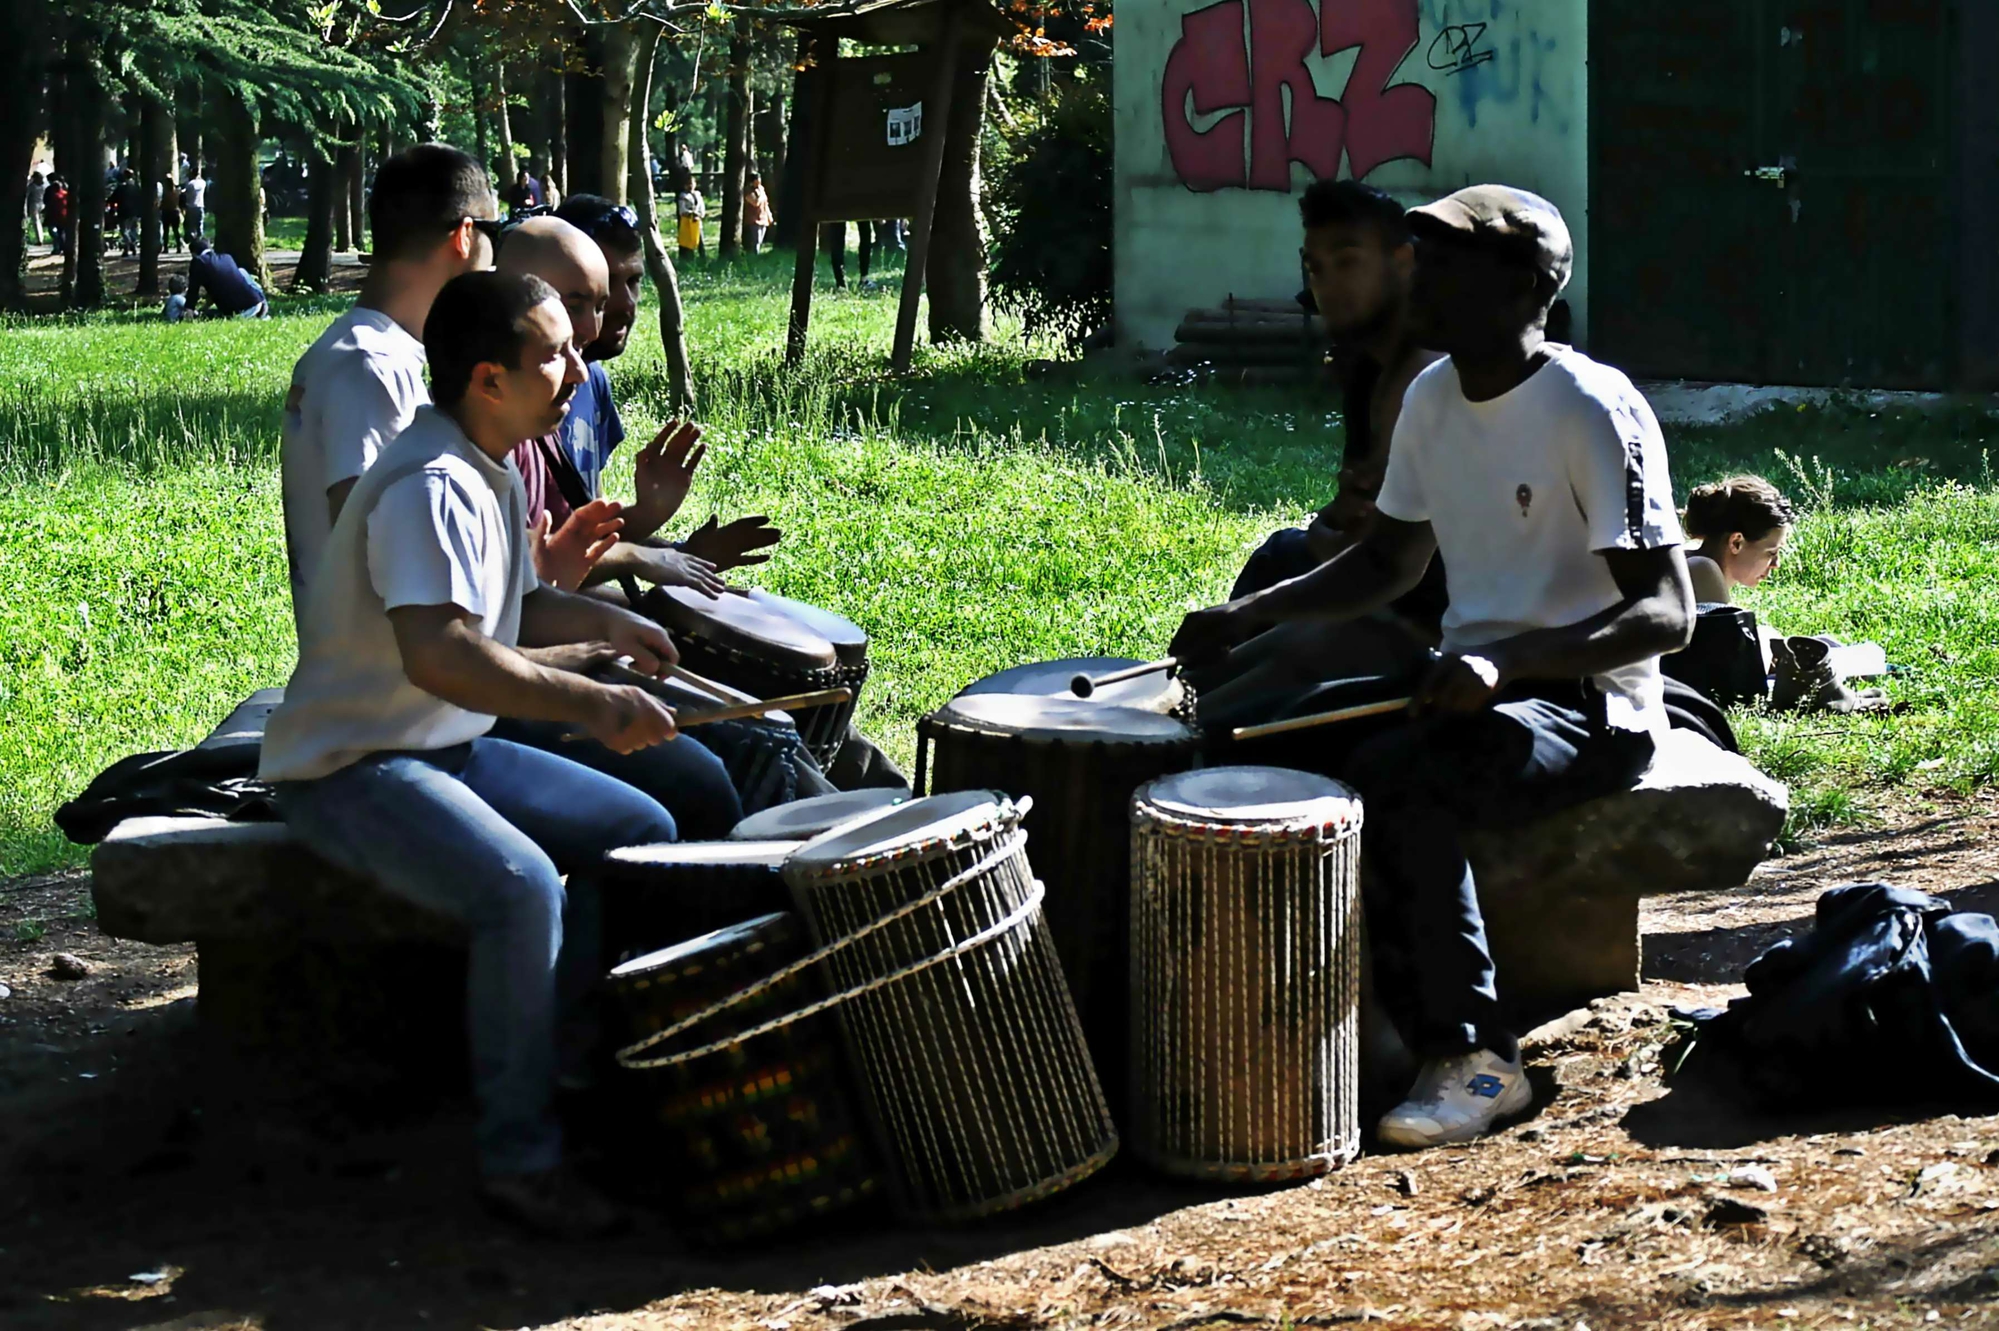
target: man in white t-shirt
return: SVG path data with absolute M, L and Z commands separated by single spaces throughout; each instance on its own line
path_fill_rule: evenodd
M 497 715 L 558 722 L 623 753 L 675 739 L 673 714 L 642 688 L 596 683 L 582 671 L 620 656 L 652 674 L 677 658 L 663 629 L 621 608 L 539 584 L 527 547 L 523 485 L 508 460 L 514 445 L 557 424 L 584 372 L 560 298 L 540 279 L 479 271 L 456 278 L 439 293 L 424 327 L 435 406 L 426 404 L 347 495 L 301 618 L 300 660 L 263 739 L 260 776 L 274 783 L 285 822 L 312 850 L 412 901 L 464 923 L 470 938 L 468 1000 L 484 1198 L 504 1215 L 539 1231 L 580 1236 L 613 1226 L 617 1212 L 558 1169 L 562 1143 L 549 1107 L 561 1055 L 557 1034 L 597 976 L 593 872 L 608 849 L 677 839 L 675 820 L 657 801 L 626 784 L 557 755 L 490 736 Z
M 399 152 L 380 165 L 369 204 L 373 249 L 369 273 L 355 306 L 336 320 L 297 362 L 286 401 L 281 452 L 287 544 L 295 620 L 301 626 L 308 583 L 348 490 L 430 399 L 424 380 L 423 325 L 438 290 L 459 274 L 491 266 L 495 208 L 485 171 L 469 154 L 442 144 L 423 144 Z
M 1412 302 L 1419 343 L 1447 355 L 1417 376 L 1405 395 L 1373 524 L 1360 542 L 1311 573 L 1188 618 L 1174 640 L 1174 654 L 1202 661 L 1259 630 L 1297 619 L 1339 620 L 1368 612 L 1412 588 L 1440 550 L 1451 570 L 1441 653 L 1414 690 L 1410 722 L 1369 741 L 1338 768 L 1365 800 L 1366 902 L 1377 987 L 1403 1038 L 1426 1063 L 1406 1101 L 1379 1122 L 1381 1141 L 1412 1148 L 1471 1139 L 1532 1102 L 1514 1035 L 1503 1023 L 1463 831 L 1518 823 L 1629 785 L 1644 771 L 1667 724 L 1658 658 L 1690 641 L 1694 608 L 1658 422 L 1625 375 L 1543 337 L 1548 310 L 1573 267 L 1568 229 L 1547 200 L 1503 186 L 1476 186 L 1407 215 L 1418 248 Z

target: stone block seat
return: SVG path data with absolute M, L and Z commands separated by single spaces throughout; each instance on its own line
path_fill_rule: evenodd
M 455 926 L 323 861 L 298 844 L 280 823 L 227 823 L 199 818 L 143 817 L 121 823 L 93 853 L 93 894 L 100 927 L 112 936 L 159 944 L 194 942 L 198 947 L 202 1021 L 256 1047 L 331 1040 L 343 1031 L 393 1029 L 403 1045 L 420 1029 L 425 1040 L 456 1041 L 462 995 L 464 948 Z M 1782 829 L 1788 807 L 1785 788 L 1691 732 L 1673 731 L 1639 786 L 1519 828 L 1474 836 L 1470 847 L 1505 1000 L 1519 1012 L 1546 1012 L 1639 985 L 1639 901 L 1646 896 L 1738 886 L 1747 881 Z M 253 742 L 276 699 L 272 689 L 244 704 L 210 739 L 219 743 Z

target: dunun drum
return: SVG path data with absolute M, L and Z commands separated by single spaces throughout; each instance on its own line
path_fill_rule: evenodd
M 761 699 L 834 688 L 846 683 L 835 646 L 822 635 L 793 618 L 757 603 L 747 595 L 728 593 L 712 598 L 686 588 L 656 587 L 642 597 L 637 608 L 672 631 L 685 668 Z M 830 764 L 844 740 L 855 707 L 852 701 L 792 712 L 798 732 L 822 768 Z
M 830 955 L 831 987 L 856 994 L 836 1009 L 903 1215 L 919 1222 L 964 1221 L 1025 1205 L 1087 1177 L 1112 1157 L 1118 1141 L 1039 907 L 1040 891 L 1028 864 L 1018 810 L 987 791 L 919 799 L 863 824 L 813 840 L 793 855 L 783 873 L 816 941 L 854 940 Z
M 789 909 L 789 896 L 781 876 L 782 862 L 803 840 L 676 843 L 620 848 L 609 853 L 601 870 L 603 935 L 606 955 L 621 962 L 746 920 Z
M 836 1028 L 825 1016 L 803 1016 L 737 1042 L 726 1040 L 786 1012 L 796 1012 L 817 996 L 806 974 L 790 976 L 685 1033 L 676 1046 L 688 1050 L 722 1039 L 722 1047 L 677 1064 L 623 1073 L 630 1127 L 628 1183 L 668 1206 L 677 1227 L 695 1242 L 738 1242 L 839 1212 L 881 1196 L 880 1174 L 844 1079 Z M 624 963 L 611 972 L 609 985 L 632 1039 L 642 1041 L 715 1002 L 765 979 L 807 951 L 796 915 L 776 912 Z M 619 1059 L 630 1068 L 639 1056 L 628 1049 Z M 670 1056 L 671 1044 L 648 1052 L 656 1058 Z
M 1143 663 L 1134 658 L 1084 657 L 1025 664 L 998 672 L 963 688 L 956 697 L 995 693 L 1073 699 L 1072 682 L 1077 674 L 1102 675 Z M 1161 671 L 1102 687 L 1088 700 L 1099 705 L 1129 707 L 1192 720 L 1193 692 L 1177 674 Z
M 1197 737 L 1188 727 L 1167 715 L 1069 698 L 994 694 L 962 696 L 918 722 L 919 743 L 930 753 L 930 791 L 994 790 L 1033 803 L 1025 821 L 1047 889 L 1046 916 L 1096 1064 L 1121 1118 L 1127 1086 L 1130 843 L 1129 799 L 1140 784 L 1188 768 L 1197 760 Z
M 774 807 L 743 819 L 730 833 L 729 840 L 755 842 L 785 840 L 801 842 L 873 815 L 906 801 L 907 797 L 901 791 L 882 788 L 870 788 L 817 796 Z
M 1132 1134 L 1137 1152 L 1149 1163 L 1169 1173 L 1235 1181 L 1279 1181 L 1321 1174 L 1354 1158 L 1359 1146 L 1358 1045 L 1361 922 L 1358 893 L 1362 804 L 1349 789 L 1330 779 L 1280 768 L 1231 766 L 1188 773 L 1152 782 L 1132 798 Z

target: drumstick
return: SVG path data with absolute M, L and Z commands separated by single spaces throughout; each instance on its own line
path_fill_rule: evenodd
M 706 710 L 676 715 L 676 731 L 709 723 L 730 720 L 762 717 L 768 713 L 845 703 L 853 700 L 852 689 L 842 687 L 763 700 L 752 700 Z M 565 743 L 592 738 L 588 732 L 576 731 L 560 736 Z
M 679 681 L 724 703 L 741 703 L 757 701 L 753 696 L 711 680 L 675 664 L 667 664 L 662 667 L 665 676 Z M 653 678 L 617 662 L 612 662 L 601 668 L 601 674 L 615 682 L 633 684 L 642 687 L 656 682 Z
M 1407 709 L 1412 699 L 1405 697 L 1384 701 L 1358 705 L 1310 715 L 1234 729 L 1231 733 L 1235 741 L 1252 740 L 1346 721 L 1390 714 Z
M 1159 660 L 1114 671 L 1093 677 L 1086 674 L 1078 674 L 1073 677 L 1070 686 L 1072 693 L 1079 698 L 1090 698 L 1097 688 L 1122 682 L 1152 673 L 1173 670 L 1179 665 L 1178 658 L 1170 656 Z

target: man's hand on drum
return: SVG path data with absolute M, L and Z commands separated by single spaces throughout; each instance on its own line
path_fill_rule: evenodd
M 722 572 L 767 562 L 770 555 L 754 553 L 779 543 L 783 533 L 771 525 L 769 518 L 761 515 L 741 518 L 721 526 L 717 517 L 711 515 L 707 522 L 688 536 L 680 545 L 685 553 L 707 561 Z
M 1194 611 L 1187 615 L 1171 642 L 1169 653 L 1180 660 L 1183 666 L 1196 668 L 1216 662 L 1256 632 L 1244 603 L 1239 601 Z
M 1479 711 L 1491 704 L 1508 681 L 1496 650 L 1488 648 L 1469 652 L 1446 652 L 1437 657 L 1412 696 L 1410 710 L 1412 714 L 1465 714 Z
M 623 524 L 622 506 L 614 501 L 600 499 L 573 510 L 561 528 L 551 531 L 552 517 L 546 510 L 530 532 L 531 549 L 538 579 L 563 590 L 576 590 L 605 553 L 617 544 Z
M 686 587 L 711 597 L 718 597 L 727 587 L 715 565 L 707 560 L 674 548 L 627 546 L 631 570 L 638 579 L 657 585 Z
M 547 668 L 579 674 L 587 674 L 598 667 L 617 660 L 625 654 L 609 641 L 590 641 L 551 646 L 518 648 L 521 654 L 537 664 Z
M 636 456 L 634 473 L 635 499 L 627 514 L 627 539 L 638 540 L 652 535 L 665 526 L 683 505 L 706 449 L 700 428 L 691 422 L 671 421 Z
M 632 612 L 606 604 L 605 638 L 619 657 L 629 657 L 632 670 L 656 678 L 665 674 L 667 666 L 679 663 L 679 655 L 667 632 L 656 623 Z
M 588 734 L 615 752 L 626 754 L 676 738 L 677 729 L 673 712 L 666 704 L 636 685 L 607 685 L 596 690 L 595 703 L 585 724 Z

